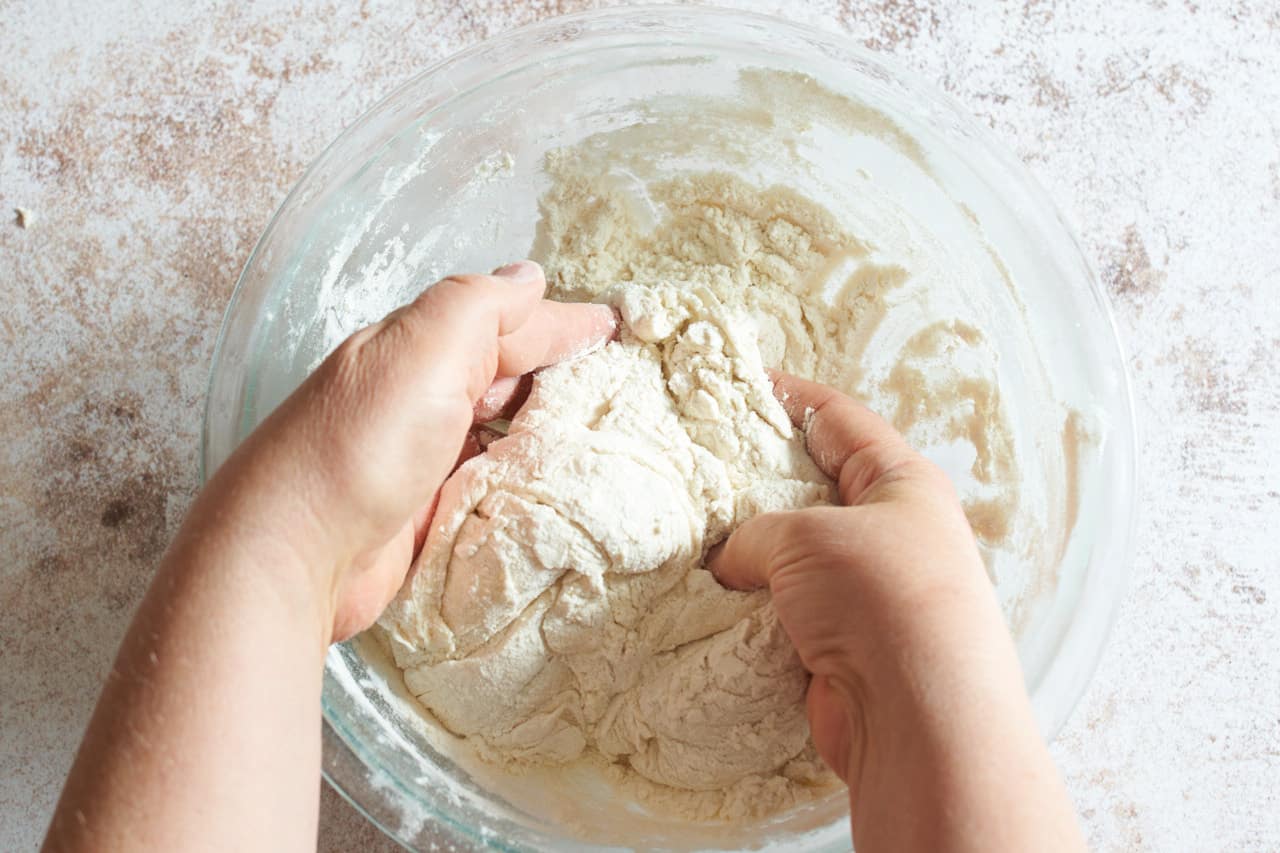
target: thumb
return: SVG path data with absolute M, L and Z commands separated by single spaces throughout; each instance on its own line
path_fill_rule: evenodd
M 916 456 L 904 439 L 891 425 L 873 412 L 835 389 L 773 370 L 774 391 L 795 425 L 805 431 L 807 450 L 820 469 L 836 482 L 842 504 L 853 505 L 860 503 L 872 485 L 883 476 Z
M 390 335 L 394 344 L 384 354 L 387 368 L 396 367 L 418 382 L 428 382 L 437 387 L 446 387 L 461 378 L 469 401 L 477 400 L 494 379 L 500 339 L 520 329 L 538 309 L 546 284 L 541 268 L 533 262 L 525 261 L 504 266 L 490 275 L 453 275 L 428 288 L 415 301 L 393 313 L 383 325 L 389 327 L 378 337 L 385 338 L 397 325 L 403 334 Z
M 774 511 L 755 516 L 738 527 L 724 542 L 712 549 L 707 558 L 705 565 L 722 585 L 732 589 L 747 590 L 767 586 L 774 570 L 784 556 L 782 552 L 792 539 L 792 531 L 801 511 Z

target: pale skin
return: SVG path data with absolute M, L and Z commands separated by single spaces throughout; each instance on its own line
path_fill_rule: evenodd
M 350 338 L 233 454 L 199 495 L 168 551 L 128 631 L 63 791 L 45 843 L 45 850 L 315 849 L 318 816 L 321 666 L 327 646 L 369 626 L 398 589 L 424 536 L 439 487 L 460 461 L 479 452 L 474 426 L 518 405 L 526 374 L 612 337 L 616 319 L 606 307 L 545 302 L 542 270 L 524 261 L 491 274 L 448 278 L 390 317 Z M 811 674 L 808 710 L 818 752 L 849 786 L 853 836 L 858 850 L 1082 850 L 1070 803 L 1036 729 L 1012 646 L 960 506 L 946 478 L 875 415 L 826 387 L 778 374 L 775 387 L 794 420 L 807 423 L 810 452 L 839 485 L 841 505 L 758 517 L 739 528 L 708 563 L 728 587 L 770 586 L 778 613 Z

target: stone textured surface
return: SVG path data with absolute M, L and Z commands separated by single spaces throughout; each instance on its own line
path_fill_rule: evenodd
M 38 841 L 118 640 L 164 546 L 197 487 L 201 404 L 217 326 L 240 267 L 276 204 L 322 146 L 389 89 L 436 59 L 511 25 L 588 5 L 576 2 L 304 5 L 113 0 L 81 5 L 0 2 L 0 206 L 0 711 L 0 850 L 31 849 Z M 1280 556 L 1280 447 L 1280 9 L 1270 0 L 1024 3 L 823 0 L 747 4 L 838 31 L 894 56 L 961 100 L 1025 160 L 1066 212 L 1105 279 L 1131 361 L 1143 434 L 1143 498 L 1130 591 L 1097 676 L 1054 749 L 1095 849 L 1280 849 Z M 391 849 L 391 845 L 332 792 L 324 793 L 322 849 Z

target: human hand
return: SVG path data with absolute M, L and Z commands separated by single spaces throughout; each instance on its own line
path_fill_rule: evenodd
M 807 448 L 818 466 L 836 482 L 840 505 L 762 514 L 741 525 L 709 561 L 709 567 L 726 586 L 743 589 L 769 586 L 780 620 L 813 678 L 808 699 L 815 745 L 824 759 L 847 783 L 862 752 L 849 710 L 858 710 L 872 684 L 900 661 L 883 659 L 926 626 L 932 611 L 991 597 L 974 539 L 952 486 L 940 469 L 911 449 L 900 435 L 874 413 L 829 387 L 775 372 L 775 392 L 797 426 L 806 429 Z M 886 636 L 900 640 L 886 650 Z M 993 616 L 985 607 L 974 618 Z
M 1037 732 L 1012 643 L 956 493 L 943 471 L 915 451 L 885 420 L 827 386 L 776 373 L 774 390 L 796 425 L 805 428 L 808 449 L 817 464 L 837 483 L 840 505 L 758 515 L 738 528 L 709 560 L 709 569 L 727 586 L 744 589 L 768 585 L 779 619 L 812 677 L 807 698 L 812 737 L 819 754 L 849 786 L 855 843 L 858 849 L 1078 849 L 1079 839 L 1067 799 Z
M 546 283 L 539 265 L 526 261 L 501 268 L 491 275 L 454 275 L 428 288 L 413 302 L 347 339 L 250 437 L 219 471 L 199 501 L 216 505 L 195 508 L 189 517 L 229 519 L 244 537 L 267 536 L 283 541 L 286 558 L 295 558 L 315 587 L 320 623 L 329 640 L 339 641 L 369 626 L 397 591 L 425 534 L 439 486 L 459 462 L 479 451 L 473 425 L 508 414 L 527 391 L 524 373 L 593 348 L 616 333 L 615 313 L 607 306 L 566 304 L 541 299 Z
M 370 625 L 397 590 L 425 533 L 437 489 L 460 457 L 479 450 L 469 430 L 520 403 L 522 374 L 602 343 L 616 331 L 611 308 L 542 301 L 545 281 L 538 265 L 522 261 L 486 275 L 452 276 L 429 288 L 411 304 L 348 339 L 236 449 L 198 496 L 163 560 L 127 632 L 55 812 L 45 844 L 47 850 L 158 849 L 315 849 L 321 680 L 328 645 Z

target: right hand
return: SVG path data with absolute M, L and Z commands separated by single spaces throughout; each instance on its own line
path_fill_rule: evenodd
M 796 425 L 805 429 L 808 450 L 819 467 L 837 483 L 840 505 L 762 514 L 741 525 L 709 560 L 709 568 L 725 586 L 741 589 L 769 586 L 776 612 L 812 679 L 807 700 L 813 740 L 820 755 L 849 786 L 857 849 L 965 849 L 1062 849 L 1076 849 L 1078 837 L 1065 795 L 1035 726 L 1014 648 L 957 495 L 943 471 L 914 450 L 888 423 L 850 398 L 822 385 L 776 372 L 774 390 Z M 1025 838 L 1009 815 L 1021 798 L 1034 797 Z

